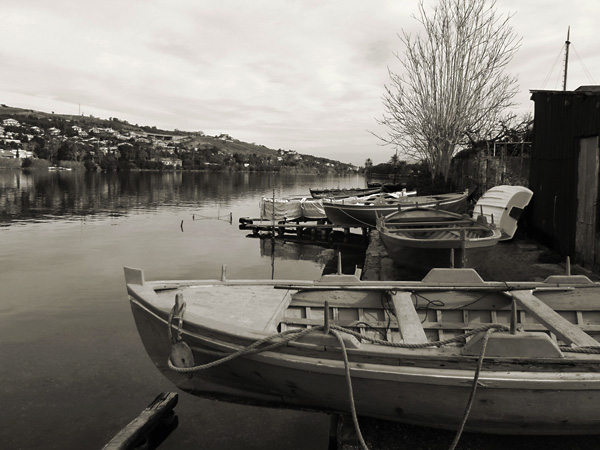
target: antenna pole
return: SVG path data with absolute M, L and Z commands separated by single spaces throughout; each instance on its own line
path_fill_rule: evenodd
M 564 66 L 563 87 L 563 91 L 566 91 L 567 79 L 568 61 L 569 51 L 570 39 L 569 41 L 570 33 L 570 27 L 569 25 L 567 34 L 567 38 L 565 42 L 565 61 Z

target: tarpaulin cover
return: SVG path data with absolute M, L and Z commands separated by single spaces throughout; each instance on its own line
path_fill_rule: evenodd
M 284 220 L 309 219 L 314 220 L 326 218 L 326 216 L 321 199 L 305 198 L 275 199 L 263 197 L 260 203 L 260 220 L 272 220 L 279 221 Z

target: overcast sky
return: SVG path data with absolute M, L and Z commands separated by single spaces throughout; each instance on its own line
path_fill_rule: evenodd
M 401 30 L 419 32 L 417 0 L 98 0 L 0 0 L 0 104 L 59 113 L 92 115 L 102 118 L 116 117 L 134 124 L 156 126 L 167 130 L 203 131 L 209 135 L 227 133 L 236 139 L 362 165 L 367 157 L 377 163 L 387 161 L 395 150 L 384 146 L 368 131 L 381 132 L 374 118 L 381 117 L 383 87 L 389 80 L 387 69 L 401 69 L 392 53 L 404 51 L 397 35 Z M 600 0 L 549 0 L 545 1 L 497 0 L 496 8 L 501 14 L 516 13 L 509 23 L 523 42 L 507 71 L 519 76 L 518 114 L 532 112 L 530 89 L 562 89 L 563 48 L 568 26 L 572 27 L 567 90 L 600 82 L 600 39 L 598 29 Z M 433 5 L 436 0 L 425 0 L 425 5 Z

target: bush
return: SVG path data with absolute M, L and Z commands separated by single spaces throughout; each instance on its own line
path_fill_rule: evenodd
M 17 158 L 0 158 L 0 168 L 16 169 L 21 167 L 21 160 Z

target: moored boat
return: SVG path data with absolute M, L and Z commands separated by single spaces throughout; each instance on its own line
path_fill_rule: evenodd
M 314 188 L 310 188 L 309 190 L 312 197 L 320 199 L 325 198 L 345 198 L 355 196 L 362 196 L 374 194 L 381 192 L 382 188 L 380 187 L 370 187 L 366 188 L 337 188 L 339 189 L 329 188 L 320 189 Z
M 417 207 L 398 211 L 386 216 L 379 218 L 377 225 L 379 236 L 390 257 L 399 265 L 426 271 L 436 267 L 477 267 L 500 240 L 501 234 L 495 225 L 486 223 L 483 217 L 479 220 L 472 219 L 468 216 L 437 209 Z
M 298 408 L 338 413 L 348 413 L 444 429 L 457 429 L 466 417 L 465 431 L 514 434 L 600 434 L 600 358 L 597 338 L 600 333 L 600 286 L 583 276 L 551 276 L 544 282 L 484 282 L 473 269 L 434 269 L 420 282 L 363 282 L 349 275 L 325 276 L 319 281 L 237 281 L 233 280 L 145 281 L 142 270 L 125 268 L 125 276 L 131 306 L 140 337 L 155 366 L 180 389 L 198 396 L 283 408 Z M 350 408 L 348 382 L 352 385 L 354 409 Z
M 378 217 L 388 215 L 396 211 L 418 206 L 443 209 L 452 212 L 463 213 L 466 209 L 468 191 L 460 193 L 452 193 L 424 196 L 411 195 L 405 192 L 375 194 L 371 196 L 336 200 L 323 199 L 323 208 L 328 220 L 337 226 L 346 227 L 375 228 Z

